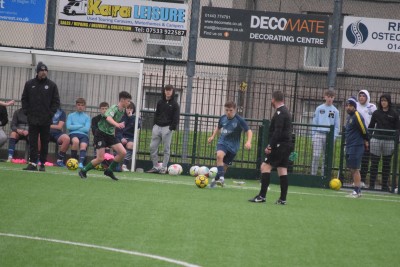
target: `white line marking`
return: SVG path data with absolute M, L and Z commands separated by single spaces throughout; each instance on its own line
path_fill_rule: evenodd
M 101 246 L 90 244 L 76 242 L 68 241 L 53 239 L 38 237 L 22 235 L 13 234 L 9 233 L 1 233 L 0 231 L 0 236 L 28 239 L 32 240 L 36 240 L 50 242 L 63 244 L 83 247 L 99 249 L 120 253 L 138 256 L 145 257 L 158 260 L 167 262 L 182 266 L 193 267 L 201 267 L 198 265 L 196 265 L 185 262 L 164 257 L 150 254 L 133 251 L 126 250 L 109 247 Z
M 120 172 L 117 177 L 121 180 L 135 181 L 156 183 L 171 184 L 181 185 L 194 186 L 194 178 L 190 177 L 190 182 L 176 181 L 164 179 L 160 179 L 139 177 L 130 177 Z M 363 192 L 361 199 L 387 202 L 400 203 L 400 199 L 397 194 L 385 194 L 369 192 Z M 350 193 L 345 190 L 341 190 L 337 192 L 331 192 L 327 189 L 326 193 L 314 193 L 302 192 L 290 191 L 289 194 L 306 195 L 312 196 L 333 197 L 337 197 L 341 198 Z M 259 190 L 259 187 L 253 186 L 248 186 L 226 185 L 225 183 L 224 187 L 226 188 L 242 190 Z M 48 171 L 46 168 L 46 173 L 51 174 L 59 175 L 60 173 L 64 175 L 75 176 L 80 179 L 76 171 L 70 171 L 66 170 L 61 172 L 59 171 Z M 88 179 L 92 178 L 111 179 L 101 174 L 95 174 L 102 172 L 95 171 L 88 173 Z M 1 166 L 0 170 L 26 172 L 26 171 Z M 44 174 L 41 172 L 30 172 L 36 174 Z M 268 190 L 274 192 L 281 192 L 278 190 Z M 317 189 L 324 190 L 326 189 L 320 188 L 314 188 Z M 211 189 L 214 190 L 219 190 L 217 189 Z

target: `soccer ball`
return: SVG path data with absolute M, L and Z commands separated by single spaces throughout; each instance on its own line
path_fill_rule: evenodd
M 199 175 L 198 174 L 199 166 L 192 166 L 190 169 L 189 174 L 190 172 L 190 175 L 195 177 Z
M 174 164 L 178 167 L 179 171 L 178 173 L 179 175 L 182 174 L 183 170 L 182 166 L 179 164 Z
M 204 175 L 198 175 L 195 179 L 195 183 L 197 187 L 201 188 L 205 188 L 208 184 L 208 177 Z
M 172 164 L 174 165 L 170 165 L 168 168 L 168 173 L 171 175 L 179 175 L 181 172 L 182 167 L 181 166 L 177 164 Z
M 215 178 L 217 176 L 218 172 L 218 171 L 217 167 L 213 167 L 211 168 L 210 168 L 208 177 L 211 178 Z
M 204 175 L 208 177 L 209 173 L 209 168 L 205 166 L 201 166 L 198 170 L 198 175 Z
M 75 158 L 71 158 L 67 160 L 66 165 L 69 170 L 76 170 L 78 167 L 78 162 Z
M 333 190 L 339 190 L 341 188 L 342 184 L 340 180 L 336 178 L 332 179 L 329 183 L 329 187 Z

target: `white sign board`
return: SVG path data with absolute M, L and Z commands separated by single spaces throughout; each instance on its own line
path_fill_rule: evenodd
M 107 30 L 122 31 L 157 34 L 170 35 L 185 36 L 187 31 L 188 9 L 188 4 L 182 4 L 134 0 L 60 0 L 58 15 L 58 24 L 61 26 L 76 27 Z
M 400 20 L 384 19 L 370 18 L 346 16 L 344 18 L 343 29 L 342 48 L 351 49 L 393 52 L 400 52 Z

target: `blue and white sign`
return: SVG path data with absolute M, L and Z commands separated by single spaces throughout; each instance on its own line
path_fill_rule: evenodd
M 44 24 L 45 19 L 45 15 L 46 1 L 44 0 L 0 0 L 0 20 L 6 21 L 27 23 L 38 24 Z
M 188 12 L 188 5 L 184 4 L 150 1 L 128 0 L 59 0 L 58 25 L 63 26 L 87 28 L 146 33 L 183 36 L 186 35 L 187 30 Z
M 400 52 L 400 20 L 384 19 L 370 18 L 346 16 L 344 18 L 343 29 L 342 48 L 351 49 L 393 52 Z

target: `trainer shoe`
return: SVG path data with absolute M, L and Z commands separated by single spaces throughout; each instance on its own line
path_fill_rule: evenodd
M 216 178 L 213 178 L 210 184 L 210 188 L 215 188 L 217 183 L 218 182 L 214 179 Z
M 11 163 L 13 158 L 11 157 L 13 156 L 9 156 L 6 162 Z
M 261 196 L 258 195 L 253 198 L 248 200 L 250 202 L 258 203 L 262 203 L 266 202 L 266 198 L 265 198 Z
M 60 167 L 66 167 L 62 160 L 57 160 L 56 165 Z
M 83 169 L 84 167 L 82 163 L 79 163 L 78 166 L 79 169 Z
M 162 174 L 166 174 L 167 172 L 167 168 L 166 167 L 162 167 L 159 169 L 159 173 Z
M 32 171 L 38 171 L 37 166 L 32 163 L 29 163 L 27 167 L 25 168 L 23 168 L 23 170 Z
M 45 165 L 43 164 L 39 166 L 39 171 L 45 172 Z
M 275 203 L 275 204 L 280 205 L 286 205 L 287 204 L 286 200 L 284 200 L 278 199 Z
M 79 173 L 80 178 L 85 179 L 87 178 L 86 172 L 82 170 L 80 170 Z
M 155 167 L 153 167 L 153 168 L 145 172 L 148 173 L 159 173 L 159 169 Z
M 130 171 L 124 163 L 121 168 L 123 172 L 129 172 Z
M 219 186 L 224 187 L 224 177 L 220 177 L 220 179 L 216 181 L 216 184 Z
M 104 172 L 104 176 L 105 175 L 116 181 L 118 181 L 118 179 L 110 169 L 106 169 Z
M 357 193 L 354 189 L 351 194 L 347 195 L 347 197 L 356 198 L 360 198 L 362 196 L 361 192 L 359 193 Z

